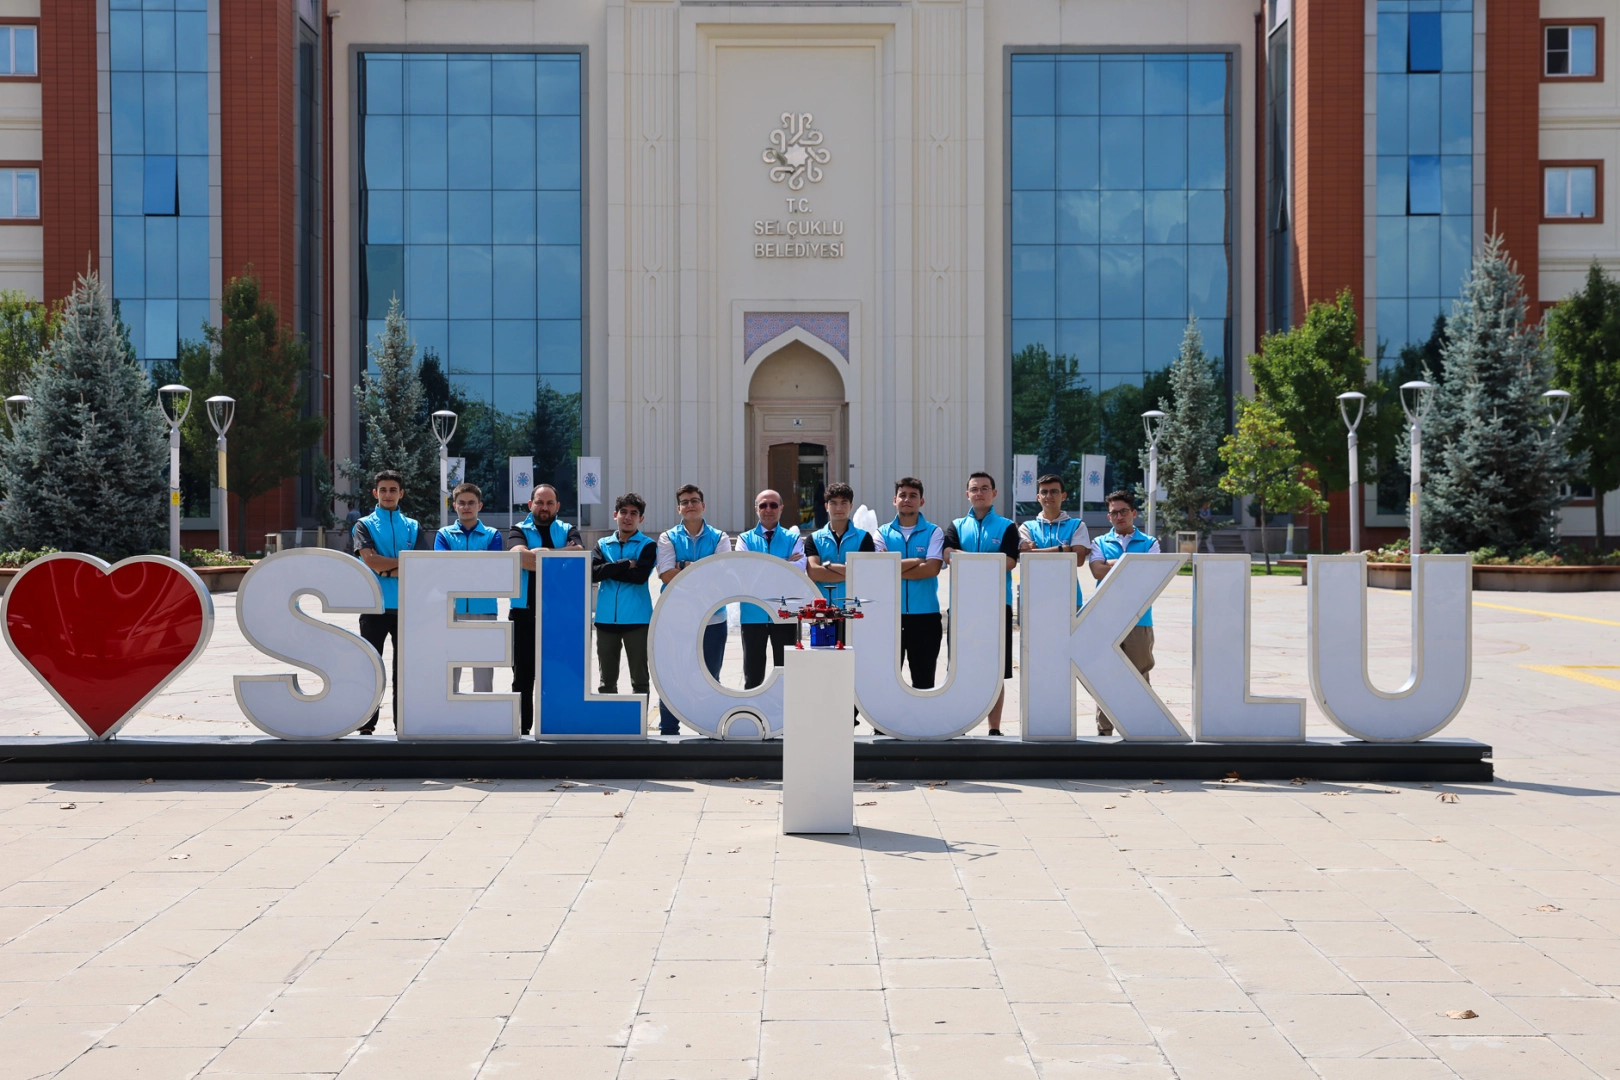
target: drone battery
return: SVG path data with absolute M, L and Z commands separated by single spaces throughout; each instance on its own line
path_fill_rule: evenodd
M 809 643 L 811 648 L 836 648 L 838 641 L 838 626 L 833 623 L 812 623 L 809 628 Z

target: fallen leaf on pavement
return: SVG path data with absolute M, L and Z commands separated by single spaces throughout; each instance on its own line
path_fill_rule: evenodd
M 1460 797 L 1457 793 L 1449 792 L 1443 792 L 1436 796 L 1438 800 L 1447 803 L 1459 803 Z
M 621 818 L 625 817 L 624 812 L 618 812 L 614 814 L 614 818 Z
M 192 856 L 188 853 L 174 853 L 169 855 L 169 860 L 187 860 Z
M 1430 843 L 1444 843 L 1446 842 L 1445 838 L 1439 836 L 1435 836 L 1430 838 Z
M 1463 1009 L 1461 1010 L 1448 1010 L 1446 1013 L 1447 1018 L 1457 1020 L 1467 1020 L 1477 1018 L 1478 1014 L 1470 1009 Z
M 877 806 L 877 801 L 873 801 L 862 802 L 855 805 L 862 806 Z
M 1535 909 L 1541 912 L 1557 912 L 1564 909 L 1552 904 L 1537 905 L 1539 906 Z
M 76 803 L 64 803 L 59 805 L 59 809 L 66 810 L 72 810 L 77 808 Z

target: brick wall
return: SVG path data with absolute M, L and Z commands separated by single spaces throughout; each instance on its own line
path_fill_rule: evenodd
M 99 266 L 100 225 L 95 0 L 47 0 L 41 6 L 39 46 L 42 104 L 42 178 L 41 211 L 44 239 L 44 300 L 53 301 L 69 295 L 77 276 L 85 272 L 88 263 Z
M 1499 232 L 1525 280 L 1532 318 L 1539 314 L 1539 231 L 1540 211 L 1539 120 L 1541 53 L 1540 0 L 1491 0 L 1486 24 L 1485 157 L 1485 229 Z

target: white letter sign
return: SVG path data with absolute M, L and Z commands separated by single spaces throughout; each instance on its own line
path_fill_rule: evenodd
M 1201 554 L 1194 557 L 1193 723 L 1196 739 L 1207 742 L 1297 742 L 1305 739 L 1305 703 L 1303 698 L 1255 697 L 1250 692 L 1250 631 L 1251 561 L 1247 554 Z
M 399 555 L 399 717 L 396 721 L 399 739 L 503 740 L 520 738 L 519 695 L 511 693 L 453 693 L 450 681 L 452 667 L 479 665 L 510 666 L 512 661 L 511 625 L 497 622 L 453 622 L 455 600 L 462 597 L 518 597 L 521 587 L 519 558 L 516 552 L 444 552 L 406 551 Z

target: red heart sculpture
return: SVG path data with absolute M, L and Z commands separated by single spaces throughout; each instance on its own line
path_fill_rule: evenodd
M 197 575 L 180 563 L 158 556 L 136 556 L 113 565 L 81 553 L 60 553 L 34 560 L 13 578 L 5 593 L 4 635 L 10 648 L 93 738 L 105 740 L 202 652 L 213 629 L 213 606 L 206 587 Z

